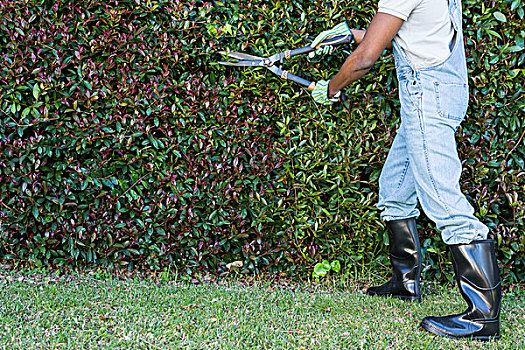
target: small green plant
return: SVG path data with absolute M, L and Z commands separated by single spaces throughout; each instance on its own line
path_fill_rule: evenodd
M 173 272 L 171 268 L 171 265 L 168 265 L 170 266 L 164 268 L 163 272 L 161 272 L 159 273 L 159 277 L 160 281 L 166 282 L 177 281 L 178 277 L 178 271 L 175 267 L 175 271 Z
M 98 280 L 105 281 L 109 281 L 113 279 L 113 275 L 108 270 L 104 269 L 98 269 L 92 272 L 92 278 Z
M 337 273 L 340 271 L 341 267 L 340 262 L 337 260 L 332 261 L 331 264 L 328 260 L 324 260 L 320 263 L 316 264 L 314 268 L 313 275 L 314 279 L 318 282 L 320 277 L 324 277 L 331 271 Z

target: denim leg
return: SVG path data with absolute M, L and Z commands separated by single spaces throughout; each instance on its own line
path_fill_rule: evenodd
M 457 119 L 452 119 L 438 112 L 435 96 L 430 88 L 408 96 L 406 107 L 417 107 L 402 109 L 402 113 L 408 156 L 412 167 L 417 195 L 424 212 L 436 225 L 446 244 L 467 244 L 474 240 L 486 239 L 489 229 L 474 216 L 474 210 L 461 191 L 459 184 L 462 167 L 456 150 L 455 132 L 461 121 Z M 412 87 L 417 90 L 418 84 L 412 83 Z
M 419 210 L 416 209 L 417 199 L 414 177 L 408 156 L 405 138 L 403 134 L 403 125 L 401 125 L 394 140 L 381 173 L 379 180 L 379 200 L 377 206 L 381 211 L 381 219 L 385 221 L 398 220 L 420 216 Z

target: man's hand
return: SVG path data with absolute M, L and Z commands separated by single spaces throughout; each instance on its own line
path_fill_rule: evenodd
M 321 32 L 314 40 L 310 45 L 312 48 L 316 48 L 316 50 L 311 52 L 309 55 L 312 59 L 315 55 L 324 54 L 330 54 L 334 51 L 334 46 L 328 45 L 321 47 L 322 42 L 326 40 L 337 36 L 346 35 L 353 35 L 352 31 L 351 31 L 346 22 L 342 22 L 331 29 Z
M 330 105 L 334 103 L 335 102 L 339 102 L 339 98 L 341 94 L 340 90 L 339 92 L 338 92 L 331 98 L 328 97 L 328 91 L 329 81 L 323 80 L 321 80 L 316 83 L 314 90 L 312 92 L 312 96 L 314 100 L 318 103 L 325 105 Z

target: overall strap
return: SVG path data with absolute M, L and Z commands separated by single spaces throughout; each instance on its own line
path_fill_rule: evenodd
M 456 33 L 461 34 L 462 32 L 462 5 L 461 0 L 448 0 L 449 4 L 449 14 L 450 18 L 455 30 L 456 30 Z

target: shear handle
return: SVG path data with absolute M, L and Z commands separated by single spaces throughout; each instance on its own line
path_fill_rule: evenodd
M 307 88 L 312 91 L 315 87 L 315 82 L 312 82 L 305 79 L 297 76 L 293 74 L 289 73 L 288 72 L 286 79 L 292 81 L 301 85 Z
M 287 71 L 270 69 L 271 70 L 276 74 L 281 76 L 281 78 L 291 81 L 292 81 L 307 88 L 311 91 L 313 91 L 317 83 L 313 82 L 312 82 L 300 77 L 288 72 Z M 346 101 L 346 97 L 343 91 L 340 91 L 340 94 L 338 98 L 340 103 Z

